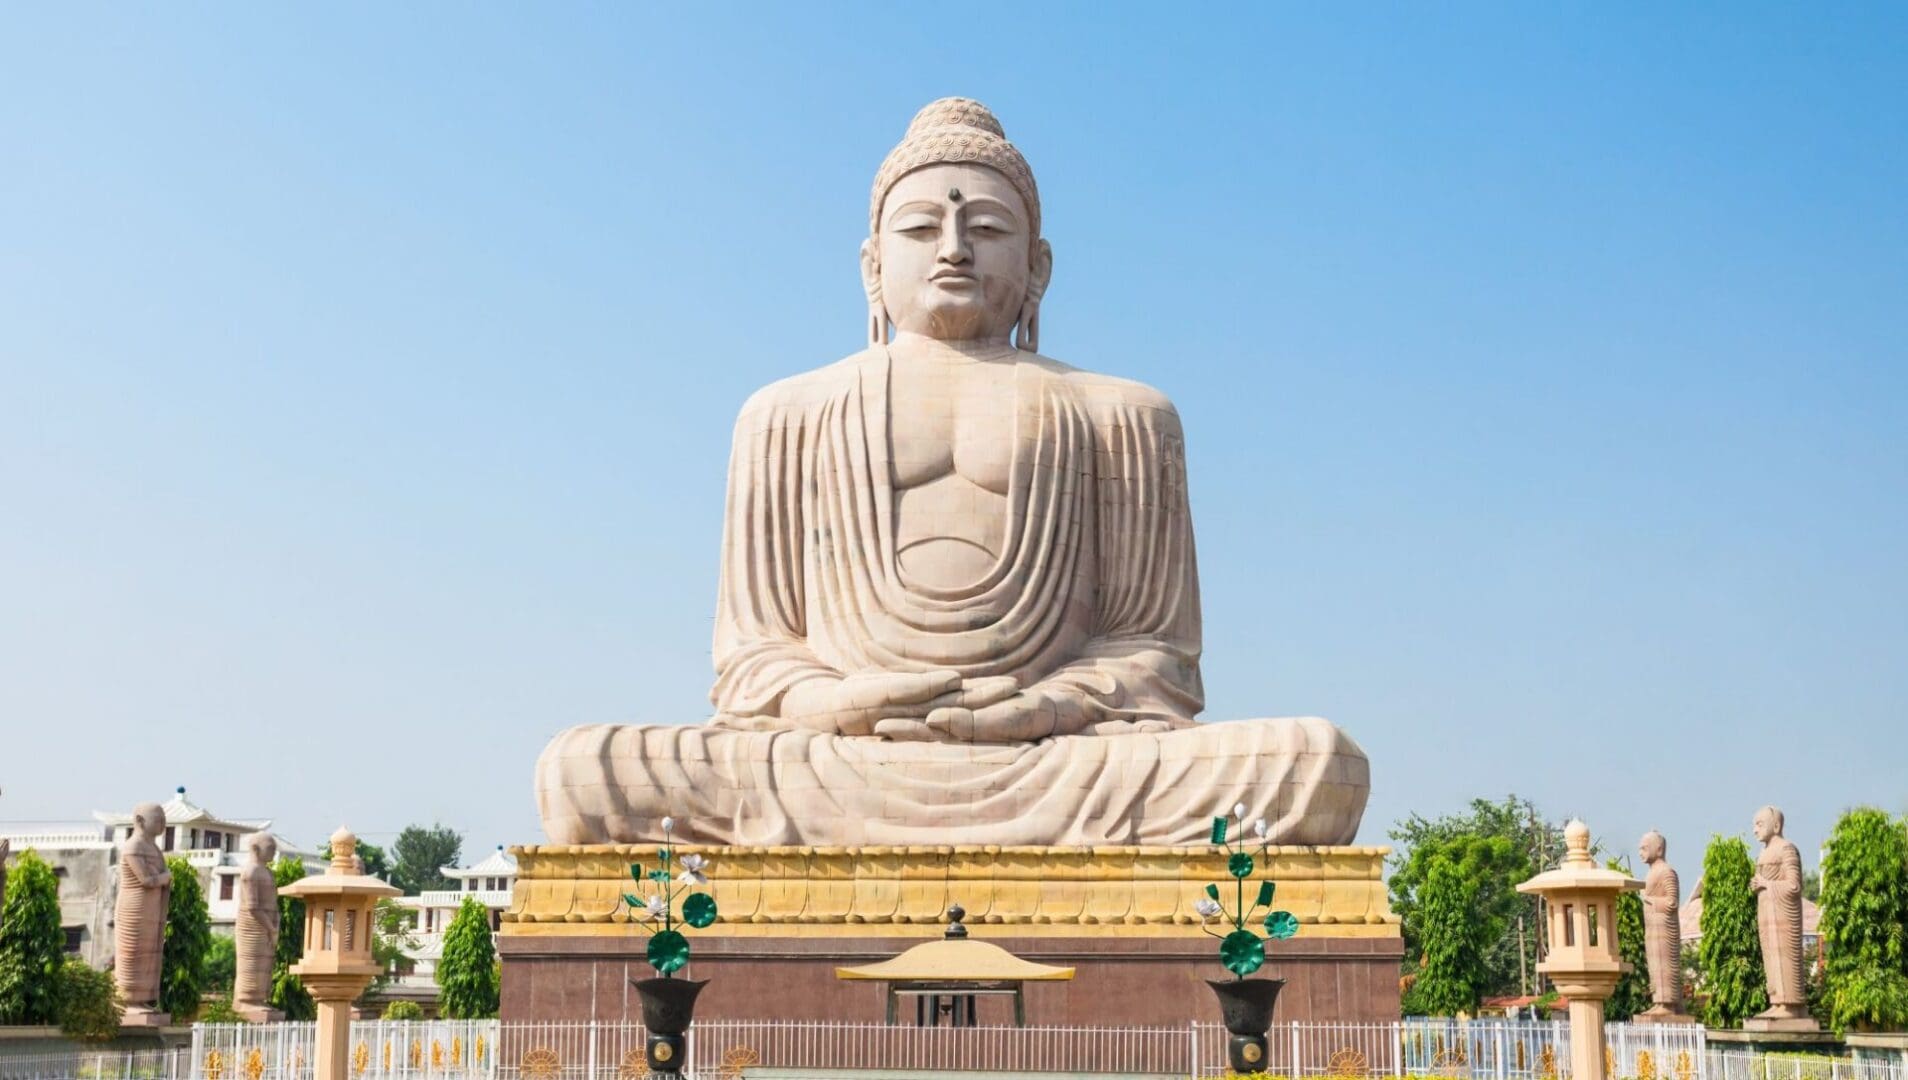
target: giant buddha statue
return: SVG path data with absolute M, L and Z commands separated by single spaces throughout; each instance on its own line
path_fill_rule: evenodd
M 1204 841 L 1213 815 L 1241 805 L 1275 843 L 1342 844 L 1353 840 L 1368 792 L 1368 759 L 1350 738 L 1320 718 L 1202 722 L 1200 603 L 1180 416 L 1165 395 L 1137 382 L 1080 369 L 1038 353 L 1041 304 L 1054 266 L 1033 174 L 992 113 L 974 100 L 948 97 L 922 109 L 876 173 L 860 267 L 868 299 L 867 346 L 850 357 L 762 388 L 743 407 L 734 429 L 714 637 L 714 717 L 703 725 L 583 726 L 559 734 L 538 761 L 537 792 L 544 829 L 557 844 L 654 840 L 668 815 L 681 841 L 737 844 L 1190 844 Z

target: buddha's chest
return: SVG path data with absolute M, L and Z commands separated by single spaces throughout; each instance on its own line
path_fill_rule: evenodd
M 1015 453 L 1017 397 L 1011 371 L 982 365 L 970 370 L 897 374 L 890 390 L 889 426 L 897 553 L 901 571 L 908 580 L 939 589 L 957 589 L 981 579 L 995 563 L 1010 524 L 1008 497 Z
M 996 496 L 1005 497 L 1010 487 L 1018 402 L 1011 368 L 974 364 L 965 368 L 896 372 L 890 391 L 889 427 L 893 480 L 896 491 L 908 491 L 953 476 Z

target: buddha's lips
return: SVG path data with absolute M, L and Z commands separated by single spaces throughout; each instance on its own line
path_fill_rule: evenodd
M 978 279 L 974 275 L 964 272 L 940 272 L 930 276 L 930 281 L 944 283 L 964 283 L 969 284 L 976 283 Z

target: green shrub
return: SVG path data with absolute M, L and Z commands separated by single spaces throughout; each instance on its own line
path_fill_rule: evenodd
M 162 975 L 158 1003 L 159 1011 L 169 1013 L 177 1023 L 189 1023 L 196 1015 L 201 1003 L 205 981 L 205 962 L 212 935 L 205 897 L 196 871 L 184 857 L 173 857 L 166 860 L 171 879 L 162 953 Z
M 1750 885 L 1755 869 L 1743 839 L 1715 836 L 1705 853 L 1699 951 L 1707 995 L 1703 1019 L 1714 1028 L 1738 1027 L 1743 1019 L 1769 1007 L 1757 925 L 1756 899 Z
M 228 1024 L 249 1022 L 236 1009 L 229 994 L 223 994 L 206 1002 L 200 1011 L 198 1018 L 199 1022 L 211 1024 Z
M 0 904 L 0 1024 L 29 1025 L 57 1023 L 59 1012 L 59 976 L 64 960 L 64 940 L 58 896 L 58 881 L 51 866 L 30 848 L 17 858 L 6 882 L 4 902 Z
M 229 996 L 235 983 L 236 965 L 236 944 L 233 937 L 215 933 L 209 941 L 204 960 L 204 991 L 211 993 L 222 993 Z
M 381 1019 L 391 1021 L 422 1021 L 425 1017 L 423 1008 L 415 1002 L 402 1000 L 390 1002 L 382 1012 Z
M 69 958 L 62 964 L 56 980 L 58 999 L 58 1024 L 62 1033 L 72 1039 L 83 1041 L 109 1041 L 116 1038 L 124 1013 L 112 977 L 104 972 L 98 971 L 76 958 Z
M 1875 808 L 1858 808 L 1845 813 L 1832 830 L 1823 867 L 1820 929 L 1824 962 L 1824 997 L 1831 1023 L 1840 1030 L 1898 1030 L 1908 1023 L 1908 826 Z
M 268 1001 L 269 1007 L 282 1011 L 286 1020 L 301 1021 L 315 1019 L 315 1006 L 308 992 L 289 968 L 301 959 L 304 933 L 304 905 L 302 901 L 282 893 L 283 887 L 305 876 L 304 864 L 297 859 L 287 856 L 277 859 L 272 866 L 274 879 L 281 892 L 278 900 L 281 918 L 278 939 L 275 950 L 271 989 Z
M 500 982 L 497 973 L 497 961 L 489 927 L 489 911 L 472 897 L 466 897 L 446 933 L 442 955 L 435 972 L 440 989 L 440 1014 L 447 1019 L 481 1019 L 495 1016 L 498 1008 Z

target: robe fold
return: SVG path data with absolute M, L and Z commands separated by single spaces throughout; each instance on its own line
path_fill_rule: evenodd
M 1014 432 L 1004 529 L 992 564 L 976 581 L 953 588 L 908 580 L 899 557 L 888 350 L 877 348 L 758 391 L 740 413 L 733 439 L 714 639 L 713 723 L 695 726 L 584 726 L 559 734 L 537 763 L 537 796 L 546 832 L 554 843 L 632 842 L 657 837 L 659 818 L 673 816 L 682 842 L 745 844 L 809 843 L 1192 844 L 1205 838 L 1212 815 L 1244 802 L 1248 819 L 1266 817 L 1272 843 L 1343 844 L 1354 839 L 1369 786 L 1368 760 L 1350 737 L 1319 718 L 1201 723 L 1199 597 L 1180 419 L 1157 391 L 1024 353 L 1014 365 Z M 1006 676 L 1060 704 L 1066 733 L 1107 721 L 1159 721 L 1171 730 L 1107 735 L 1070 734 L 1008 745 L 899 741 L 796 729 L 779 715 L 786 691 L 807 679 L 942 669 L 967 677 Z

